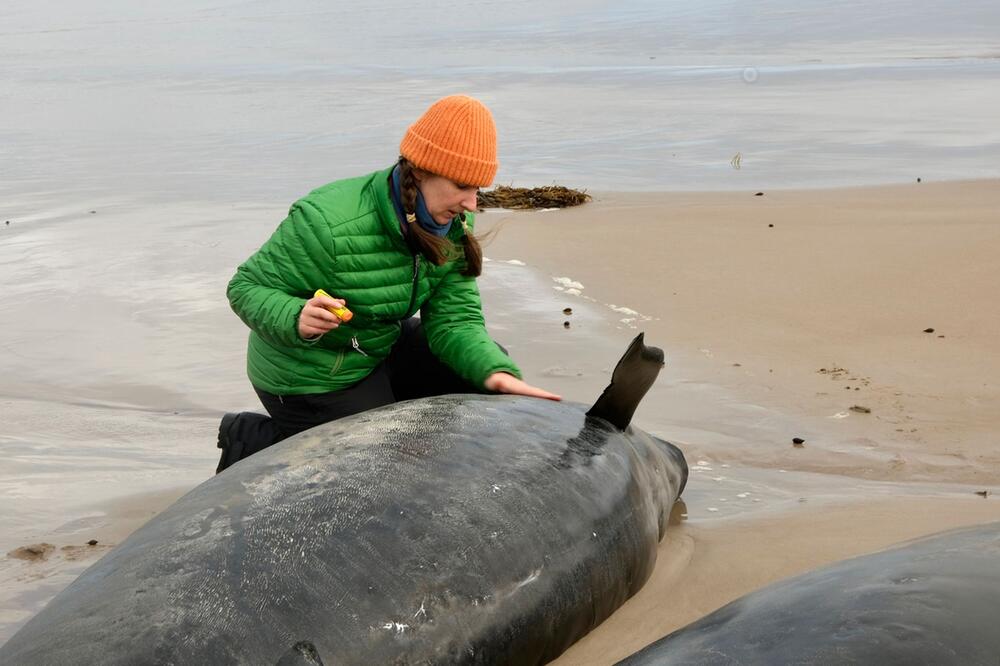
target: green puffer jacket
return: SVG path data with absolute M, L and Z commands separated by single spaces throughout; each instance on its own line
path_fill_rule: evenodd
M 362 177 L 334 182 L 315 190 L 292 205 L 289 214 L 266 243 L 239 268 L 226 289 L 233 310 L 251 328 L 247 361 L 248 375 L 254 387 L 279 395 L 318 393 L 344 389 L 365 378 L 387 355 L 400 334 L 400 321 L 419 312 L 432 352 L 461 376 L 480 388 L 491 373 L 502 371 L 521 377 L 519 369 L 497 346 L 486 331 L 476 279 L 462 276 L 464 257 L 435 267 L 420 254 L 413 256 L 402 235 L 389 190 L 391 168 Z M 344 298 L 354 315 L 351 321 L 310 342 L 299 337 L 297 326 L 300 310 L 319 287 L 335 297 Z M 455 223 L 447 236 L 460 246 L 463 229 Z M 466 215 L 471 228 L 473 215 Z

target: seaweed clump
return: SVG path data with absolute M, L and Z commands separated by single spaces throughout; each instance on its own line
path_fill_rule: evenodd
M 520 188 L 500 185 L 489 191 L 479 192 L 478 199 L 480 209 L 489 208 L 526 209 L 561 208 L 583 204 L 591 200 L 590 196 L 585 192 L 557 185 L 533 188 Z

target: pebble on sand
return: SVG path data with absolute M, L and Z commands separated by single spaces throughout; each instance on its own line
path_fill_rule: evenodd
M 984 490 L 982 491 L 976 491 L 976 494 L 986 498 L 989 496 L 990 492 L 989 490 Z
M 88 541 L 88 545 L 91 546 L 95 546 L 98 544 L 98 540 L 94 539 L 92 539 Z
M 774 224 L 773 223 L 769 223 L 768 226 L 769 228 L 773 228 L 774 226 Z
M 572 315 L 573 312 L 571 308 L 567 307 L 568 308 L 564 308 L 563 313 L 565 315 Z
M 568 321 L 564 321 L 564 328 L 568 329 L 569 327 L 570 329 L 570 322 Z
M 803 448 L 804 446 L 805 441 L 804 439 L 799 437 L 795 437 L 792 441 L 793 442 L 793 446 L 797 448 Z
M 871 409 L 863 406 L 855 405 L 850 408 L 850 411 L 867 414 L 871 413 Z
M 933 328 L 927 328 L 922 332 L 927 333 L 932 333 L 936 330 Z
M 762 192 L 756 192 L 754 196 L 762 196 L 765 194 Z

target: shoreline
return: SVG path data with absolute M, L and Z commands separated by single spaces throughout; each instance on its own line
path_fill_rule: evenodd
M 479 234 L 501 227 L 484 251 L 486 276 L 481 282 L 489 330 L 517 359 L 530 382 L 584 403 L 596 400 L 627 341 L 644 329 L 647 343 L 665 348 L 668 364 L 635 415 L 636 425 L 680 445 L 694 471 L 684 497 L 687 520 L 668 529 L 653 576 L 638 595 L 561 658 L 559 663 L 608 663 L 758 586 L 823 564 L 951 527 L 1000 519 L 1000 502 L 973 494 L 1000 484 L 1000 458 L 992 445 L 1000 417 L 988 410 L 1000 397 L 994 378 L 1000 370 L 1000 315 L 991 310 L 1000 275 L 995 257 L 1000 250 L 1000 185 L 993 181 L 764 192 L 598 193 L 589 205 L 557 211 L 490 211 L 477 218 Z M 244 378 L 242 346 L 245 333 L 219 297 L 229 270 L 269 231 L 271 220 L 259 220 L 248 234 L 238 213 L 218 210 L 216 226 L 165 227 L 155 250 L 206 276 L 185 286 L 185 293 L 157 290 L 132 310 L 115 301 L 80 301 L 121 280 L 116 267 L 82 275 L 72 314 L 95 341 L 104 335 L 88 309 L 122 318 L 109 342 L 145 383 L 124 383 L 113 367 L 91 378 L 97 360 L 69 355 L 59 359 L 61 371 L 94 384 L 53 384 L 39 369 L 2 389 L 14 418 L 6 479 L 19 516 L 0 536 L 11 548 L 49 540 L 58 550 L 46 563 L 4 559 L 0 643 L 102 552 L 99 548 L 68 560 L 59 549 L 95 538 L 109 548 L 191 486 L 149 494 L 131 492 L 145 479 L 197 483 L 214 470 L 214 414 L 220 407 L 257 409 Z M 38 248 L 61 244 L 86 260 L 106 235 L 128 227 L 136 209 L 101 210 L 88 228 L 23 230 Z M 25 372 L 50 352 L 22 323 L 7 333 L 18 346 Z M 107 501 L 101 525 L 80 520 L 94 514 L 85 498 L 97 486 L 124 491 Z M 190 256 L 192 241 L 243 229 L 237 241 Z M 27 286 L 11 289 L 11 311 L 29 312 L 35 293 Z M 150 328 L 160 332 L 156 347 L 144 335 Z M 849 410 L 855 403 L 872 409 L 868 414 Z M 74 394 L 75 404 L 61 405 L 62 395 Z M 791 437 L 805 438 L 804 448 L 792 447 Z M 205 364 L 205 349 L 222 351 Z M 677 599 L 665 610 L 656 600 Z
M 769 453 L 744 449 L 743 464 L 775 464 L 796 435 L 807 440 L 794 468 L 892 480 L 1000 483 L 1000 455 L 993 446 L 1000 419 L 987 405 L 1000 403 L 1000 338 L 1000 317 L 991 304 L 1000 299 L 1000 268 L 992 258 L 1000 249 L 1000 225 L 994 221 L 1000 206 L 1000 183 L 964 180 L 958 183 L 828 190 L 776 191 L 759 198 L 747 193 L 594 194 L 595 201 L 580 207 L 548 212 L 487 212 L 480 233 L 500 228 L 483 252 L 496 261 L 516 257 L 553 278 L 566 277 L 583 286 L 578 293 L 564 293 L 568 301 L 585 297 L 612 309 L 624 307 L 639 313 L 630 324 L 645 327 L 648 341 L 666 348 L 669 363 L 689 382 L 719 385 L 752 403 L 790 414 L 802 427 Z M 870 462 L 839 463 L 837 451 L 876 458 Z M 615 218 L 629 221 L 621 227 L 614 226 Z M 695 447 L 695 456 L 712 452 Z

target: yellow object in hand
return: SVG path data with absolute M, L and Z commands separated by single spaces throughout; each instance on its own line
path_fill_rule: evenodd
M 339 308 L 331 307 L 327 309 L 337 316 L 343 322 L 348 322 L 353 318 L 353 313 L 348 308 L 344 307 Z M 317 289 L 313 297 L 318 297 L 322 296 L 332 298 L 334 298 L 322 289 Z

